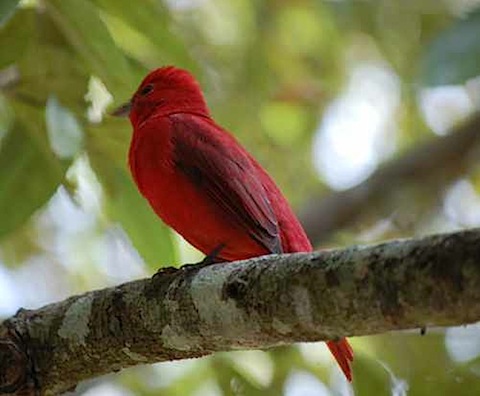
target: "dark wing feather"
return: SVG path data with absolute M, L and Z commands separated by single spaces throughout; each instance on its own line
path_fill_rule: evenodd
M 200 189 L 215 202 L 225 215 L 238 224 L 254 239 L 266 248 L 270 253 L 282 253 L 280 236 L 277 220 L 262 184 L 256 175 L 256 170 L 247 156 L 234 140 L 217 126 L 204 118 L 179 114 L 171 117 L 173 129 L 174 159 L 175 165 Z

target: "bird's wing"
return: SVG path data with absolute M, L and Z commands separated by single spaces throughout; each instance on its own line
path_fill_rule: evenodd
M 282 253 L 280 234 L 276 217 L 263 185 L 257 175 L 257 171 L 244 151 L 234 139 L 219 127 L 204 117 L 182 114 L 171 116 L 173 129 L 174 161 L 177 168 L 186 175 L 197 188 L 205 192 L 232 222 L 238 224 L 254 239 L 272 253 Z

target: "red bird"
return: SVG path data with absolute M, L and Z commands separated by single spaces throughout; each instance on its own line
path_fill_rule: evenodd
M 214 252 L 217 261 L 234 261 L 273 253 L 310 252 L 312 247 L 303 229 L 286 200 L 272 179 L 255 159 L 240 145 L 232 135 L 217 125 L 211 117 L 199 85 L 189 72 L 170 66 L 154 70 L 143 80 L 130 102 L 115 112 L 116 115 L 128 114 L 134 129 L 129 154 L 129 166 L 138 188 L 159 217 L 199 250 L 208 255 Z M 348 380 L 352 379 L 351 368 L 354 353 L 347 340 L 343 339 L 326 343 Z M 181 198 L 172 200 L 172 191 Z

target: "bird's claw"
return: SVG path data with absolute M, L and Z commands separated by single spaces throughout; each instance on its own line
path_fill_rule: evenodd
M 189 263 L 182 265 L 179 269 L 183 271 L 191 271 L 195 270 L 197 271 L 211 265 L 217 264 L 219 263 L 210 259 L 209 260 L 209 256 L 206 256 L 203 260 L 197 263 Z
M 185 264 L 180 267 L 181 270 L 189 271 L 192 270 L 199 270 L 214 264 L 218 264 L 219 263 L 218 258 L 218 256 L 221 251 L 225 246 L 224 243 L 220 244 L 207 255 L 204 258 L 201 262 L 197 263 L 193 263 Z
M 218 255 L 225 245 L 224 244 L 220 244 L 201 261 L 197 263 L 190 263 L 182 265 L 180 268 L 172 267 L 173 266 L 159 268 L 152 278 L 155 279 L 160 276 L 167 276 L 174 275 L 178 274 L 178 271 L 182 271 L 186 272 L 195 270 L 197 271 L 208 266 L 219 263 L 218 259 Z
M 178 268 L 171 266 L 167 266 L 169 267 L 162 267 L 158 269 L 152 277 L 152 279 L 155 279 L 159 277 L 160 276 L 167 276 L 176 274 L 179 270 Z

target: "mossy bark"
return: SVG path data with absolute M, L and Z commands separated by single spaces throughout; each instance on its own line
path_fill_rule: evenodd
M 459 325 L 480 320 L 480 229 L 407 240 L 390 241 L 379 245 L 318 252 L 266 256 L 241 262 L 214 265 L 200 269 L 167 270 L 150 279 L 144 279 L 105 289 L 94 291 L 34 310 L 22 310 L 0 325 L 0 394 L 49 395 L 62 393 L 76 386 L 80 381 L 135 365 L 170 360 L 197 357 L 224 350 L 264 348 L 304 341 L 319 341 L 345 336 L 358 336 L 419 327 Z

